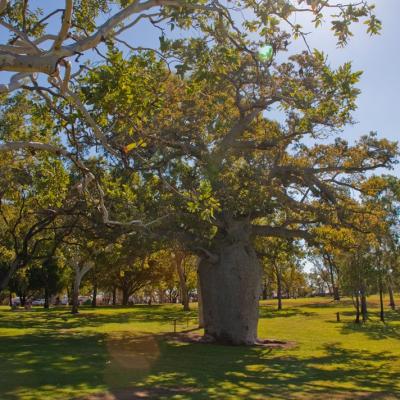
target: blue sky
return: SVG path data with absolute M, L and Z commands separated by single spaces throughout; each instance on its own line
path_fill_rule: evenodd
M 400 102 L 399 98 L 400 90 L 400 27 L 398 17 L 400 13 L 400 0 L 377 0 L 376 5 L 376 11 L 383 24 L 383 30 L 380 36 L 369 37 L 365 32 L 365 26 L 356 27 L 354 36 L 347 47 L 343 49 L 337 49 L 334 41 L 329 33 L 325 30 L 319 30 L 317 34 L 312 34 L 311 41 L 313 46 L 323 50 L 328 54 L 332 64 L 336 65 L 351 60 L 355 69 L 364 71 L 358 86 L 362 91 L 358 101 L 358 108 L 354 115 L 358 125 L 347 127 L 343 136 L 351 140 L 371 131 L 377 131 L 380 137 L 385 137 L 392 140 L 398 140 L 400 131 L 398 112 L 400 115 Z M 400 176 L 400 168 L 396 167 L 396 174 Z
M 379 136 L 398 141 L 400 130 L 399 116 L 400 112 L 400 103 L 399 99 L 400 91 L 400 26 L 398 18 L 400 14 L 400 0 L 376 0 L 376 13 L 383 23 L 383 29 L 380 36 L 369 37 L 366 33 L 366 27 L 362 25 L 354 26 L 354 36 L 346 48 L 337 48 L 331 32 L 325 27 L 313 32 L 308 38 L 310 45 L 324 51 L 328 54 L 330 62 L 335 66 L 351 60 L 355 69 L 364 71 L 359 86 L 361 93 L 358 102 L 358 108 L 354 114 L 357 124 L 346 128 L 342 136 L 350 141 L 354 141 L 358 137 L 371 131 L 377 131 Z M 133 29 L 123 34 L 124 39 L 136 45 L 151 46 L 157 46 L 159 33 L 158 31 L 146 24 L 140 24 Z M 38 6 L 47 11 L 60 7 L 61 0 L 36 0 Z M 49 30 L 55 33 L 58 29 L 60 13 L 52 19 Z M 0 82 L 5 82 L 10 75 L 6 72 L 0 72 Z M 4 31 L 0 29 L 0 41 L 4 42 L 5 37 Z M 394 173 L 400 177 L 400 166 L 397 166 Z M 93 52 L 89 52 L 88 56 L 93 59 L 98 57 Z M 304 45 L 300 42 L 293 47 L 298 48 Z M 302 23 L 300 14 L 296 21 Z
M 369 37 L 365 31 L 365 26 L 355 26 L 354 36 L 347 47 L 338 49 L 331 33 L 326 28 L 320 29 L 309 36 L 309 42 L 311 46 L 323 50 L 329 55 L 329 59 L 333 65 L 338 65 L 349 60 L 353 62 L 354 68 L 364 71 L 359 86 L 362 92 L 359 98 L 357 110 L 354 115 L 357 124 L 346 129 L 342 135 L 350 141 L 370 131 L 377 131 L 380 137 L 384 137 L 394 140 L 398 139 L 400 131 L 398 112 L 400 115 L 400 102 L 398 97 L 400 93 L 400 27 L 398 19 L 400 12 L 400 0 L 376 0 L 376 13 L 383 23 L 383 30 L 381 36 Z M 149 46 L 157 45 L 159 33 L 147 25 L 142 24 L 124 34 L 124 38 L 135 44 Z M 60 6 L 63 1 L 37 0 L 37 5 L 46 10 L 52 10 Z M 51 21 L 50 29 L 56 33 L 58 28 L 59 15 Z M 10 74 L 0 71 L 0 82 L 4 82 Z M 4 42 L 4 31 L 0 30 L 0 41 Z M 394 172 L 400 176 L 400 165 Z M 94 58 L 93 51 L 89 57 Z M 302 22 L 299 15 L 298 22 Z

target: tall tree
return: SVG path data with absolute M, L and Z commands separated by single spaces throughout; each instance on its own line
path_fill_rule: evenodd
M 326 136 L 335 134 L 351 122 L 358 91 L 356 86 L 361 74 L 352 71 L 350 62 L 333 70 L 322 52 L 315 51 L 292 55 L 280 63 L 276 61 L 260 61 L 254 52 L 245 50 L 254 43 L 237 32 L 234 43 L 226 32 L 235 35 L 224 22 L 212 25 L 203 20 L 200 28 L 214 38 L 213 46 L 208 46 L 203 39 L 165 42 L 164 54 L 172 53 L 183 62 L 175 75 L 159 67 L 160 62 L 145 53 L 124 60 L 118 52 L 110 52 L 108 65 L 89 72 L 84 94 L 96 110 L 98 121 L 104 121 L 104 128 L 115 125 L 113 141 L 133 144 L 126 151 L 127 165 L 145 168 L 160 180 L 161 188 L 170 195 L 170 206 L 176 216 L 175 227 L 169 222 L 168 229 L 180 231 L 187 248 L 198 253 L 202 258 L 199 268 L 206 334 L 221 342 L 237 344 L 254 343 L 257 339 L 258 304 L 262 271 L 253 246 L 253 237 L 260 236 L 312 240 L 324 226 L 334 230 L 341 225 L 356 223 L 352 215 L 363 212 L 363 205 L 351 197 L 349 187 L 359 191 L 365 172 L 391 165 L 397 153 L 396 144 L 377 138 L 375 134 L 364 136 L 353 146 L 338 137 L 331 143 L 326 143 Z M 283 52 L 290 34 L 274 24 L 264 35 L 264 40 L 272 44 L 276 52 Z M 133 71 L 144 73 L 148 82 L 158 83 L 146 102 L 136 102 L 138 76 Z M 124 83 L 123 90 L 110 90 L 109 84 L 115 80 Z M 279 120 L 270 111 L 272 107 L 281 109 Z M 132 135 L 123 128 L 129 120 L 133 130 Z M 110 112 L 117 104 L 118 112 Z
M 258 300 L 260 292 L 261 268 L 253 247 L 253 236 L 311 239 L 319 223 L 336 226 L 347 222 L 352 211 L 360 212 L 357 202 L 349 202 L 347 188 L 350 180 L 356 189 L 363 172 L 390 165 L 396 152 L 395 145 L 371 135 L 363 137 L 353 147 L 340 138 L 330 144 L 320 142 L 350 124 L 358 90 L 354 87 L 360 76 L 349 63 L 332 70 L 323 52 L 309 51 L 285 57 L 292 38 L 305 37 L 302 27 L 294 21 L 300 11 L 318 27 L 327 15 L 334 15 L 331 28 L 342 46 L 351 34 L 351 24 L 362 19 L 366 22 L 370 33 L 376 33 L 381 25 L 373 14 L 373 8 L 365 1 L 343 5 L 324 0 L 263 2 L 241 1 L 232 8 L 216 2 L 194 3 L 168 1 L 121 3 L 121 9 L 100 27 L 94 22 L 101 2 L 95 1 L 77 11 L 68 0 L 59 33 L 53 38 L 50 50 L 41 49 L 44 31 L 32 32 L 32 21 L 13 13 L 14 7 L 1 7 L 11 24 L 12 38 L 0 68 L 10 71 L 48 74 L 50 85 L 43 89 L 34 76 L 24 88 L 38 93 L 51 110 L 64 122 L 72 152 L 60 146 L 22 141 L 0 144 L 0 151 L 31 148 L 46 150 L 70 160 L 80 169 L 83 188 L 90 182 L 104 223 L 108 225 L 143 226 L 139 219 L 114 220 L 106 204 L 105 195 L 98 178 L 82 160 L 89 150 L 101 145 L 111 169 L 118 162 L 126 168 L 143 171 L 144 179 L 160 179 L 160 190 L 168 194 L 170 211 L 176 213 L 174 230 L 180 230 L 188 248 L 202 256 L 199 268 L 206 334 L 221 342 L 236 344 L 252 344 L 257 340 Z M 162 66 L 148 55 L 133 47 L 135 56 L 126 61 L 113 49 L 108 52 L 104 66 L 88 73 L 85 68 L 72 75 L 68 59 L 106 40 L 110 49 L 117 34 L 140 20 L 153 21 L 151 10 L 159 15 L 162 22 L 186 32 L 188 38 L 192 28 L 196 27 L 196 37 L 188 40 L 170 40 L 162 34 L 158 53 Z M 258 56 L 258 47 L 268 45 L 272 50 L 272 59 Z M 76 15 L 85 16 L 88 32 L 73 22 Z M 250 9 L 250 18 L 236 22 L 242 9 Z M 69 106 L 76 112 L 72 122 L 63 111 Z M 145 74 L 147 79 L 139 83 L 132 70 Z M 125 19 L 138 12 L 142 13 L 131 24 Z M 169 61 L 175 66 L 176 74 L 168 74 Z M 281 110 L 278 119 L 270 112 L 272 108 Z M 23 81 L 17 76 L 11 84 L 13 88 Z M 120 82 L 111 92 L 108 82 Z M 138 100 L 136 93 L 146 94 Z

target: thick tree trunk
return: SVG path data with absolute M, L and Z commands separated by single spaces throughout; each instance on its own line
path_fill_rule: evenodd
M 257 343 L 258 309 L 262 286 L 262 270 L 254 250 L 248 241 L 239 240 L 229 243 L 224 243 L 218 247 L 218 260 L 202 259 L 199 266 L 199 271 L 203 308 L 205 335 L 212 337 L 217 343 L 236 345 L 249 345 Z
M 187 286 L 186 282 L 186 278 L 183 267 L 184 255 L 184 254 L 176 250 L 175 255 L 175 260 L 177 271 L 179 277 L 180 287 L 181 297 L 181 301 L 183 305 L 184 311 L 190 311 L 189 302 L 189 298 Z

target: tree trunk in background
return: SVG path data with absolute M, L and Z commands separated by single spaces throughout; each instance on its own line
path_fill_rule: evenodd
M 391 282 L 388 282 L 387 284 L 389 296 L 390 300 L 389 305 L 393 311 L 394 310 L 396 309 L 396 308 L 394 296 L 393 289 Z
M 12 301 L 12 293 L 10 290 L 9 295 L 9 306 L 12 307 L 13 306 Z
M 340 301 L 340 297 L 339 288 L 336 286 L 334 286 L 333 289 L 333 297 L 335 301 Z
M 361 297 L 360 295 L 361 301 L 361 307 L 362 321 L 365 322 L 367 321 L 368 317 L 367 303 L 366 300 L 365 288 L 363 287 L 361 290 Z
M 277 310 L 282 310 L 282 275 L 279 267 L 275 266 L 277 282 L 277 292 L 278 306 Z
M 355 323 L 360 323 L 360 307 L 359 294 L 357 293 L 355 294 L 356 304 L 355 303 L 356 311 L 356 316 Z
M 115 287 L 113 288 L 112 297 L 112 305 L 115 306 L 116 304 L 116 296 L 117 288 Z
M 72 300 L 72 307 L 71 312 L 72 314 L 76 314 L 80 311 L 78 311 L 79 307 L 79 291 L 81 282 L 84 275 L 92 268 L 93 264 L 88 262 L 88 263 L 82 265 L 82 268 L 80 263 L 76 262 L 75 266 L 75 275 L 73 287 Z
M 204 328 L 204 318 L 203 303 L 201 289 L 199 273 L 199 265 L 201 261 L 199 258 L 198 262 L 197 275 L 197 286 L 198 306 L 198 314 L 199 328 Z
M 7 287 L 10 281 L 10 280 L 18 269 L 20 269 L 24 265 L 20 259 L 18 258 L 11 263 L 9 271 L 6 273 L 5 277 L 1 280 L 0 285 L 0 293 Z
M 45 287 L 44 299 L 45 301 L 44 305 L 44 309 L 49 309 L 50 298 L 49 291 L 47 287 Z
M 183 306 L 184 311 L 190 311 L 189 302 L 189 298 L 185 275 L 183 265 L 184 258 L 184 254 L 178 250 L 176 251 L 175 252 L 175 260 L 177 271 L 179 278 L 181 295 L 181 299 Z
M 339 301 L 340 299 L 339 289 L 335 280 L 333 268 L 334 268 L 333 262 L 329 255 L 327 255 L 327 259 L 329 267 L 329 270 L 331 281 L 332 290 L 333 294 L 333 298 L 335 301 Z
M 265 278 L 263 282 L 262 298 L 263 300 L 267 300 L 268 296 L 268 291 L 267 282 Z
M 79 307 L 79 290 L 81 279 L 80 280 L 80 275 L 76 270 L 75 276 L 73 289 L 72 296 L 72 307 L 71 312 L 72 314 L 76 314 L 80 311 L 78 311 Z
M 127 306 L 129 301 L 129 291 L 126 289 L 122 288 L 122 304 L 123 306 Z
M 236 345 L 249 345 L 257 343 L 258 309 L 262 286 L 262 269 L 255 252 L 250 242 L 250 226 L 238 222 L 229 227 L 229 236 L 222 242 L 216 243 L 217 250 L 216 257 L 200 260 L 199 271 L 203 307 L 205 335 L 210 336 L 218 343 Z
M 383 290 L 382 279 L 379 279 L 379 288 L 380 306 L 380 318 L 381 322 L 385 322 L 384 313 L 383 293 Z
M 91 302 L 92 307 L 97 307 L 97 283 L 95 283 L 93 287 L 92 298 L 92 304 Z
M 67 293 L 68 301 L 68 305 L 72 306 L 73 302 L 72 298 L 73 288 L 73 282 L 71 287 L 67 286 Z
M 20 300 L 20 304 L 23 308 L 26 304 L 26 295 L 24 294 L 22 294 L 19 296 Z

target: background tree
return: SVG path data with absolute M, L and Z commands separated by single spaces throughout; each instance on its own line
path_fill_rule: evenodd
M 29 268 L 28 277 L 31 288 L 42 294 L 45 301 L 44 304 L 44 308 L 48 309 L 50 305 L 50 301 L 51 297 L 59 293 L 66 285 L 66 279 L 65 272 L 61 266 L 59 266 L 56 257 L 45 260 L 43 263 L 34 265 Z
M 352 72 L 349 63 L 335 70 L 329 67 L 325 55 L 316 50 L 284 57 L 291 38 L 304 37 L 303 29 L 292 21 L 300 11 L 318 27 L 325 17 L 334 14 L 332 29 L 341 45 L 346 44 L 352 22 L 366 21 L 370 33 L 377 33 L 380 25 L 368 3 L 364 2 L 343 6 L 321 0 L 310 2 L 239 2 L 233 10 L 216 2 L 199 4 L 168 1 L 121 4 L 121 9 L 98 28 L 95 18 L 107 10 L 108 2 L 92 2 L 90 7 L 74 9 L 72 0 L 67 0 L 59 33 L 50 37 L 35 11 L 28 7 L 20 13 L 12 11 L 22 2 L 2 2 L 2 24 L 9 29 L 11 38 L 0 61 L 0 69 L 30 74 L 30 84 L 23 87 L 40 95 L 43 102 L 64 122 L 60 135 L 67 135 L 72 152 L 62 147 L 27 141 L 7 142 L 0 144 L 0 150 L 43 149 L 73 162 L 80 171 L 83 189 L 90 189 L 96 207 L 106 225 L 121 225 L 108 210 L 104 192 L 98 178 L 82 161 L 91 149 L 99 145 L 104 151 L 109 169 L 119 163 L 127 169 L 141 170 L 148 181 L 156 176 L 160 179 L 160 190 L 169 195 L 170 210 L 177 213 L 176 226 L 184 233 L 187 248 L 202 256 L 199 267 L 206 333 L 222 343 L 251 344 L 256 341 L 261 271 L 252 243 L 254 236 L 310 239 L 318 223 L 335 225 L 347 222 L 351 210 L 360 212 L 356 202 L 350 203 L 344 189 L 350 176 L 369 170 L 390 165 L 396 152 L 395 145 L 371 136 L 363 137 L 354 147 L 339 139 L 334 144 L 321 144 L 328 133 L 335 133 L 351 121 L 350 112 L 355 108 L 356 84 L 360 74 Z M 107 64 L 87 74 L 87 68 L 71 74 L 69 58 L 96 46 L 104 39 L 111 48 L 114 37 L 140 20 L 152 21 L 153 11 L 159 15 L 162 21 L 189 33 L 194 26 L 197 38 L 186 40 L 169 40 L 162 34 L 158 54 L 163 63 L 180 60 L 175 69 L 178 74 L 170 77 L 166 66 L 162 66 L 163 81 L 156 64 L 148 56 L 144 63 L 134 57 L 127 61 L 107 55 Z M 134 77 L 128 73 L 135 64 L 146 65 L 152 81 L 157 83 L 157 102 L 151 111 L 133 116 L 130 112 L 138 102 L 126 88 Z M 124 100 L 121 109 L 112 107 L 114 96 L 98 96 L 107 84 L 107 77 L 114 79 L 114 72 L 127 82 L 120 92 Z M 257 46 L 271 44 L 275 55 L 282 55 L 282 62 L 257 59 Z M 251 10 L 252 17 L 236 25 L 234 15 L 240 15 L 240 8 Z M 130 122 L 135 131 L 123 130 L 108 124 L 119 120 Z M 42 87 L 34 72 L 50 75 L 48 86 Z M 144 225 L 136 218 L 124 220 L 123 225 Z M 10 84 L 13 89 L 20 85 L 24 76 L 18 75 Z M 283 112 L 277 120 L 269 112 L 273 106 Z M 152 102 L 141 96 L 139 103 L 150 109 Z M 77 115 L 70 120 L 64 111 L 70 107 Z M 136 13 L 143 13 L 130 24 L 126 19 Z M 52 40 L 50 49 L 41 45 L 47 39 Z M 84 87 L 83 75 L 89 75 L 88 87 Z M 74 22 L 80 17 L 87 30 Z M 315 145 L 305 145 L 311 137 Z

